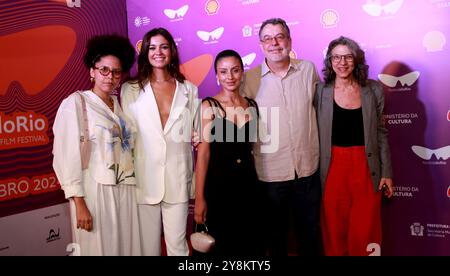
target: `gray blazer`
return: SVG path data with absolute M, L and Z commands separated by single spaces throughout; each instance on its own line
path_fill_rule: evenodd
M 369 80 L 366 86 L 361 88 L 361 95 L 364 131 L 365 149 L 368 163 L 375 191 L 377 191 L 379 183 L 381 178 L 392 178 L 392 171 L 389 146 L 387 137 L 387 133 L 382 116 L 384 109 L 384 96 L 382 86 L 373 80 Z M 320 175 L 323 191 L 331 160 L 333 107 L 334 99 L 334 83 L 327 85 L 319 82 L 314 100 L 317 116 L 319 130 L 320 152 Z

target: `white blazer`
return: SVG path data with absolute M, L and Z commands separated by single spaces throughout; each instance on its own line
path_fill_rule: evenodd
M 135 145 L 135 165 L 137 184 L 137 204 L 157 204 L 163 201 L 169 203 L 179 203 L 188 201 L 193 172 L 193 158 L 191 142 L 194 114 L 199 104 L 198 95 L 198 88 L 187 80 L 182 83 L 176 81 L 176 89 L 167 123 L 162 130 L 158 107 L 151 86 L 149 82 L 142 91 L 136 83 L 123 83 L 121 93 L 121 100 L 124 112 L 134 124 L 137 130 Z

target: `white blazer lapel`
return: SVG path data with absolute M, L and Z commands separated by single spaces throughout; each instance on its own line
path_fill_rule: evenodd
M 166 135 L 174 124 L 179 118 L 179 117 L 183 115 L 183 112 L 186 112 L 187 109 L 188 97 L 189 96 L 186 89 L 184 85 L 180 84 L 177 80 L 177 85 L 169 117 L 164 129 L 164 135 Z
M 152 128 L 151 131 L 154 131 L 158 133 L 162 136 L 162 129 L 160 117 L 158 107 L 151 87 L 148 83 L 144 88 L 144 92 L 139 95 L 135 103 L 131 104 L 130 107 L 132 110 L 139 126 L 142 130 Z

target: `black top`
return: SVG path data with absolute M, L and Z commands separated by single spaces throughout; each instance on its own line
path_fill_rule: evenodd
M 264 238 L 260 234 L 264 228 L 261 224 L 263 220 L 261 216 L 264 215 L 262 199 L 262 186 L 258 181 L 253 155 L 252 146 L 257 134 L 258 109 L 255 101 L 246 97 L 251 114 L 250 120 L 240 127 L 230 120 L 234 118 L 227 118 L 226 109 L 215 99 L 209 97 L 203 100 L 215 109 L 213 117 L 211 133 L 213 139 L 210 143 L 210 154 L 204 189 L 204 193 L 207 206 L 206 220 L 209 232 L 215 239 L 216 243 L 211 254 L 222 256 L 263 256 L 261 245 Z
M 332 134 L 332 145 L 342 147 L 361 146 L 365 146 L 364 137 L 364 131 L 363 122 L 362 107 L 355 109 L 346 109 L 341 107 L 334 101 L 333 111 Z

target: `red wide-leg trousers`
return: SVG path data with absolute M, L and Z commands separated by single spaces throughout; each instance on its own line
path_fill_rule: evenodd
M 324 247 L 324 253 L 328 256 L 366 256 L 372 253 L 373 250 L 380 252 L 381 240 L 381 192 L 375 192 L 370 172 L 365 154 L 365 146 L 343 147 L 339 147 L 333 146 L 331 162 L 326 181 L 322 204 L 321 214 L 322 232 Z

